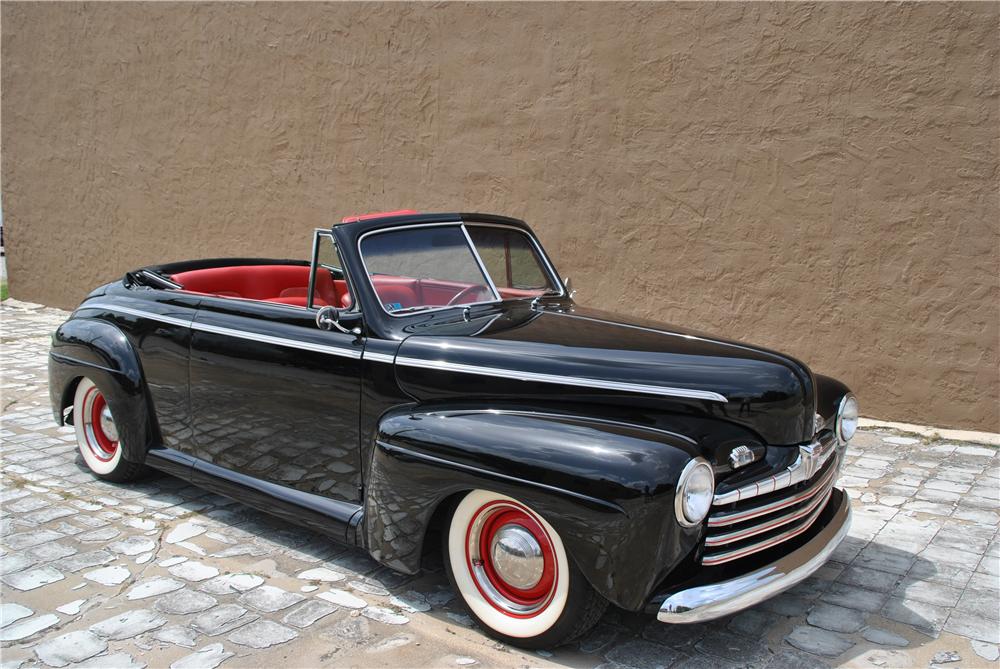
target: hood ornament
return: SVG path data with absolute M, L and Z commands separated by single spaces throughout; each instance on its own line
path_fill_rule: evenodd
M 730 463 L 733 469 L 737 469 L 747 465 L 753 462 L 755 458 L 753 451 L 747 445 L 740 445 L 733 449 L 729 456 Z

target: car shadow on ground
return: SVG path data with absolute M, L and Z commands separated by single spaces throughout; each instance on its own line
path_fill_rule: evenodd
M 945 604 L 934 604 L 935 590 L 957 575 L 907 550 L 849 536 L 826 565 L 799 585 L 745 611 L 706 623 L 671 625 L 658 622 L 653 615 L 610 606 L 595 628 L 579 640 L 560 648 L 537 652 L 538 657 L 570 667 L 618 666 L 633 667 L 822 667 L 846 663 L 864 657 L 863 663 L 878 666 L 908 666 L 923 646 L 938 637 L 949 611 Z M 282 573 L 283 559 L 305 561 L 346 574 L 346 581 L 332 585 L 379 596 L 401 595 L 405 601 L 431 602 L 430 611 L 405 611 L 406 616 L 426 615 L 448 626 L 477 628 L 452 591 L 444 573 L 439 536 L 429 535 L 421 574 L 405 575 L 378 564 L 363 549 L 350 547 L 309 529 L 289 526 L 286 522 L 163 473 L 156 472 L 136 484 L 108 484 L 136 495 L 136 503 L 174 511 L 163 516 L 177 518 L 167 525 L 193 520 L 211 525 L 215 535 L 229 540 L 205 555 L 209 558 L 243 558 L 248 569 L 265 565 L 273 574 Z M 88 471 L 80 456 L 76 457 L 77 468 Z

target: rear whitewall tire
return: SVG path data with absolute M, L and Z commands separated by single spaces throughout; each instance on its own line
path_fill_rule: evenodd
M 117 438 L 117 426 L 115 430 L 115 438 L 113 451 L 106 450 L 106 446 L 102 447 L 96 433 L 97 430 L 103 430 L 90 415 L 94 402 L 98 400 L 106 403 L 102 392 L 90 378 L 82 377 L 77 386 L 74 396 L 73 420 L 78 449 L 87 467 L 97 476 L 107 480 L 121 482 L 130 481 L 142 475 L 146 470 L 144 465 L 123 459 L 123 446 Z M 113 425 L 116 422 L 108 407 L 107 415 Z

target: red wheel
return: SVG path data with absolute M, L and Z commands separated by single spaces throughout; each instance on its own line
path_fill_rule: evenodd
M 476 490 L 467 494 L 454 509 L 444 541 L 447 572 L 461 599 L 475 619 L 494 636 L 506 642 L 526 647 L 557 646 L 582 634 L 598 620 L 607 602 L 597 595 L 569 559 L 559 534 L 542 516 L 515 499 L 485 490 Z
M 104 462 L 111 461 L 119 450 L 119 439 L 117 430 L 112 417 L 111 412 L 103 395 L 96 387 L 92 386 L 87 390 L 83 402 L 83 416 L 85 436 L 88 447 L 93 456 Z
M 118 428 L 104 394 L 90 378 L 82 378 L 77 386 L 74 401 L 73 419 L 79 450 L 86 464 L 91 471 L 102 478 L 115 481 L 126 481 L 137 477 L 145 470 L 142 464 L 129 462 L 122 457 L 123 451 Z
M 513 501 L 495 500 L 482 506 L 475 512 L 467 530 L 466 545 L 467 565 L 481 594 L 493 606 L 507 615 L 523 618 L 530 618 L 543 612 L 553 598 L 558 580 L 559 570 L 552 539 L 539 520 L 524 507 Z

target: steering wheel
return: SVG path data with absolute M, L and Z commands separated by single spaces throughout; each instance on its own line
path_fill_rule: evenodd
M 487 287 L 483 285 L 472 285 L 460 291 L 453 297 L 449 301 L 446 306 L 453 306 L 457 304 L 461 304 L 460 299 L 477 291 L 481 292 L 487 290 Z

